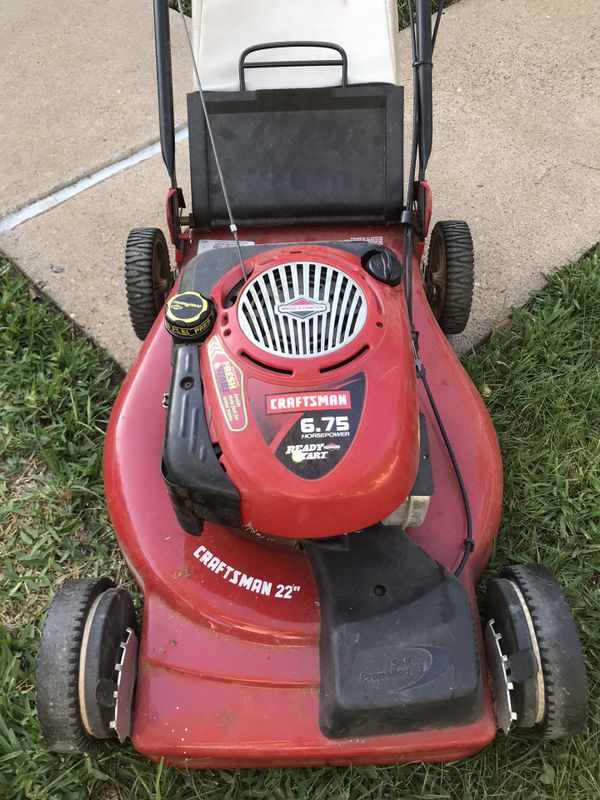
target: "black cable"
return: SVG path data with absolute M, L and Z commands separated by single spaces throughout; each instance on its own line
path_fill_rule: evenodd
M 409 170 L 409 178 L 407 190 L 407 202 L 406 206 L 407 210 L 412 211 L 412 206 L 414 190 L 414 179 L 416 171 L 416 162 L 418 147 L 418 139 L 420 112 L 419 104 L 420 96 L 418 78 L 418 53 L 415 26 L 415 20 L 413 15 L 412 0 L 409 0 L 408 8 L 409 14 L 409 22 L 411 33 L 412 65 L 413 79 L 413 107 L 411 149 L 411 156 Z
M 209 113 L 206 104 L 198 66 L 182 5 L 181 0 L 177 0 L 178 9 L 184 30 L 193 67 L 207 132 L 212 150 L 222 192 L 229 220 L 229 227 L 237 250 L 244 281 L 248 279 L 248 274 L 239 238 L 237 225 L 235 221 L 216 145 Z
M 411 143 L 411 156 L 409 170 L 406 205 L 406 210 L 412 215 L 414 198 L 414 185 L 418 144 L 419 120 L 418 53 L 415 26 L 415 18 L 413 14 L 412 0 L 409 0 L 408 8 L 411 37 L 413 84 L 412 134 Z M 413 294 L 412 267 L 412 221 L 405 224 L 403 248 L 403 255 L 405 282 L 405 288 L 409 320 L 412 330 L 412 298 Z
M 461 560 L 454 572 L 455 577 L 460 576 L 474 547 L 471 512 L 469 500 L 458 463 L 430 388 L 426 375 L 425 368 L 418 355 L 418 333 L 414 328 L 412 322 L 412 238 L 413 226 L 412 215 L 405 223 L 403 256 L 406 278 L 405 285 L 406 297 L 415 353 L 415 362 L 418 376 L 422 381 L 439 430 L 441 434 L 459 486 L 464 506 L 466 521 L 466 535 L 463 541 L 464 550 Z M 411 215 L 413 210 L 414 188 L 420 124 L 420 91 L 418 77 L 419 66 L 423 63 L 420 59 L 417 42 L 415 24 L 416 20 L 412 7 L 412 0 L 408 1 L 409 22 L 411 37 L 413 68 L 413 109 L 411 155 L 407 196 L 406 211 Z M 444 0 L 440 0 L 432 40 L 432 51 L 435 44 L 444 6 Z M 420 179 L 424 180 L 424 170 L 420 166 Z
M 438 32 L 445 3 L 445 0 L 440 0 L 436 16 L 436 19 L 434 29 L 432 36 L 432 52 L 434 50 Z
M 439 429 L 452 464 L 453 468 L 461 493 L 465 511 L 466 521 L 466 536 L 463 541 L 464 547 L 464 551 L 460 562 L 458 566 L 453 572 L 456 577 L 460 576 L 474 547 L 471 512 L 470 505 L 460 469 L 436 404 L 431 391 L 422 363 L 418 362 L 418 377 L 421 379 L 426 392 Z

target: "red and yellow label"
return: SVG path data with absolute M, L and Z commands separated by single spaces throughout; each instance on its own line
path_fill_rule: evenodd
M 220 406 L 228 428 L 233 432 L 243 431 L 247 427 L 248 419 L 244 396 L 243 375 L 241 370 L 225 351 L 218 337 L 214 336 L 208 343 L 208 356 L 213 382 L 219 401 Z

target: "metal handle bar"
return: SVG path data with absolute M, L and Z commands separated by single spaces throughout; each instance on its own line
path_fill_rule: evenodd
M 239 59 L 239 83 L 241 92 L 246 89 L 245 74 L 246 69 L 292 67 L 328 66 L 342 66 L 342 87 L 347 87 L 348 58 L 345 50 L 340 46 L 334 43 L 315 41 L 281 41 L 254 45 L 244 50 Z M 246 62 L 247 56 L 254 52 L 265 50 L 287 48 L 297 48 L 295 47 L 312 48 L 319 48 L 335 50 L 340 55 L 339 59 L 267 61 Z

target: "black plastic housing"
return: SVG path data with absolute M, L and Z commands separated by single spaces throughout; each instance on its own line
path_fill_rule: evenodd
M 482 692 L 478 649 L 471 603 L 466 590 L 451 573 L 422 550 L 399 528 L 377 525 L 338 540 L 304 542 L 318 585 L 321 611 L 320 670 L 320 726 L 323 734 L 331 738 L 345 738 L 420 731 L 465 725 L 474 722 L 482 712 Z
M 162 474 L 178 520 L 183 529 L 192 534 L 201 534 L 204 520 L 239 528 L 241 524 L 239 494 L 218 461 L 210 438 L 204 410 L 197 344 L 174 346 L 173 370 L 167 415 L 167 425 L 163 449 Z
M 224 176 L 237 224 L 241 226 L 384 222 L 399 221 L 403 202 L 403 88 L 389 84 L 373 84 L 331 88 L 221 92 L 205 92 L 205 98 Z M 217 228 L 230 224 L 207 131 L 199 93 L 188 94 L 188 110 L 193 220 L 197 228 Z
M 416 479 L 410 494 L 413 496 L 425 496 L 432 497 L 434 490 L 434 484 L 430 453 L 429 436 L 425 415 L 419 412 L 419 440 L 420 444 L 419 463 L 417 475 Z

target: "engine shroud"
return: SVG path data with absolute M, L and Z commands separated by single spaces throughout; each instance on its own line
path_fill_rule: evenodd
M 228 271 L 211 290 L 219 314 L 212 334 L 199 349 L 204 406 L 211 442 L 227 477 L 240 495 L 240 524 L 261 533 L 288 538 L 326 537 L 350 532 L 378 522 L 403 504 L 415 481 L 419 456 L 416 381 L 406 309 L 401 288 L 388 286 L 369 275 L 356 252 L 328 245 L 293 245 L 264 250 L 246 261 L 249 279 L 244 283 L 239 265 Z M 186 269 L 186 290 L 196 286 L 193 262 Z M 172 402 L 169 413 L 177 413 L 178 404 Z M 198 262 L 198 282 L 205 281 Z M 176 384 L 171 391 L 182 392 Z

